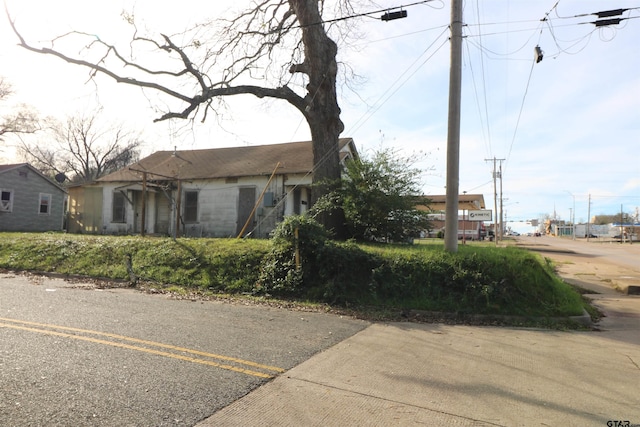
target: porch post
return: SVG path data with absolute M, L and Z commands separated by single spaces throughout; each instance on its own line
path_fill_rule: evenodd
M 141 223 L 141 236 L 145 237 L 146 229 L 146 216 L 147 194 L 147 173 L 143 172 L 142 195 L 142 199 L 141 216 L 142 214 Z
M 180 223 L 181 201 L 181 181 L 179 178 L 177 181 L 177 191 L 176 212 L 175 237 L 178 238 L 180 237 Z

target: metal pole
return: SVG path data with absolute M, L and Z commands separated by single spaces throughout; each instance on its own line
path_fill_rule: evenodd
M 590 217 L 591 199 L 591 195 L 589 193 L 588 200 L 588 209 L 587 228 L 587 241 L 589 241 L 591 232 L 590 231 L 590 222 L 591 218 Z
M 572 193 L 573 201 L 572 222 L 573 240 L 576 240 L 576 233 L 575 214 L 575 197 Z
M 570 208 L 570 220 L 572 224 L 572 240 L 576 240 L 576 236 L 575 215 L 575 195 L 569 191 L 565 190 L 563 190 L 572 196 L 573 202 L 573 209 Z
M 449 252 L 458 252 L 458 233 L 459 169 L 460 125 L 461 79 L 462 47 L 462 21 L 463 17 L 462 0 L 452 0 L 451 7 L 451 53 L 449 91 L 448 122 L 446 196 L 445 223 L 445 250 Z
M 620 235 L 621 241 L 620 239 L 621 244 L 624 243 L 625 240 L 624 235 L 623 216 L 623 206 L 621 203 L 620 216 Z
M 571 207 L 569 208 L 570 212 L 569 221 L 571 221 L 572 227 L 571 225 L 571 229 L 572 237 L 574 233 L 573 219 L 572 221 L 573 215 L 573 211 Z M 573 238 L 571 239 L 574 240 Z

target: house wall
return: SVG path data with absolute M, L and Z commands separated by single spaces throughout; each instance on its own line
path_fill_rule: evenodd
M 102 218 L 102 234 L 136 234 L 141 232 L 142 198 L 142 192 L 129 189 L 118 190 L 128 183 L 116 182 L 113 183 L 105 183 L 102 187 L 102 206 L 94 206 L 95 209 L 100 209 Z M 147 197 L 145 227 L 145 232 L 151 234 L 155 233 L 155 220 L 157 216 L 157 204 L 155 200 L 158 195 L 156 191 L 148 190 Z M 125 222 L 113 222 L 113 201 L 115 192 L 122 192 L 126 195 L 125 208 Z M 92 209 L 89 205 L 86 209 Z
M 0 212 L 0 231 L 58 231 L 63 229 L 63 218 L 65 192 L 60 188 L 29 167 L 25 166 L 3 172 L 0 176 L 0 189 L 13 191 L 12 212 Z M 49 214 L 39 214 L 40 193 L 51 194 L 51 205 Z
M 214 179 L 181 182 L 181 214 L 184 215 L 185 191 L 198 191 L 198 203 L 197 222 L 184 222 L 184 217 L 180 225 L 180 235 L 194 237 L 236 237 L 244 224 L 239 224 L 240 189 L 253 189 L 255 193 L 255 212 L 244 234 L 251 233 L 252 237 L 266 238 L 286 215 L 292 215 L 295 210 L 293 205 L 297 202 L 300 213 L 304 213 L 309 207 L 311 178 L 300 175 L 276 175 L 269 184 L 269 176 L 242 177 L 235 179 Z M 102 234 L 135 234 L 140 232 L 141 222 L 141 191 L 125 190 L 127 195 L 125 223 L 112 222 L 113 196 L 115 190 L 129 184 L 122 182 L 101 182 L 102 194 L 102 206 L 84 204 L 84 213 L 75 213 L 79 217 L 87 217 L 92 209 L 99 209 L 102 223 Z M 146 211 L 146 233 L 175 235 L 176 219 L 177 189 L 165 193 L 160 190 L 148 192 Z M 299 200 L 294 200 L 293 190 L 297 184 L 299 188 Z M 258 200 L 264 189 L 264 199 Z
M 68 200 L 67 225 L 67 231 L 71 233 L 90 234 L 98 234 L 102 233 L 102 206 L 103 204 L 102 187 L 78 186 L 69 188 Z
M 312 177 L 309 175 L 292 175 L 285 178 L 284 183 L 286 195 L 286 199 L 284 215 L 288 216 L 296 214 L 303 214 L 310 208 L 311 196 L 311 191 Z M 296 188 L 298 192 L 296 196 Z
M 269 176 L 245 177 L 230 180 L 224 179 L 209 180 L 182 184 L 183 191 L 198 191 L 198 223 L 185 224 L 184 234 L 189 235 L 199 235 L 205 237 L 235 237 L 245 224 L 239 222 L 238 210 L 240 205 L 240 188 L 255 190 L 255 211 L 253 215 L 253 220 L 249 222 L 244 234 L 250 233 L 254 237 L 267 237 L 269 234 L 282 219 L 284 214 L 285 202 L 284 176 L 278 174 L 268 185 Z M 261 200 L 259 198 L 264 189 L 265 194 Z M 173 231 L 174 224 L 170 227 Z

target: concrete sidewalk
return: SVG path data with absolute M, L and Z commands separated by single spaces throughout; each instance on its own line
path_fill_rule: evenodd
M 504 426 L 607 426 L 609 420 L 624 420 L 640 426 L 640 297 L 625 295 L 608 287 L 595 275 L 581 276 L 579 266 L 566 264 L 576 271 L 562 271 L 562 276 L 588 288 L 597 288 L 601 293 L 594 296 L 596 303 L 607 315 L 598 325 L 599 331 L 571 332 L 526 329 L 402 323 L 373 324 L 361 332 L 294 368 L 213 415 L 198 426 L 398 426 L 421 425 Z
M 640 349 L 637 336 L 628 343 L 605 332 L 567 332 L 456 326 L 404 324 L 374 324 L 362 332 L 300 365 L 215 414 L 199 426 L 337 426 L 444 425 L 557 426 L 606 426 L 608 420 L 626 420 L 640 425 Z

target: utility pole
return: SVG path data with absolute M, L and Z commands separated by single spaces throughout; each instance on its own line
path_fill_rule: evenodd
M 500 240 L 503 240 L 504 227 L 503 216 L 503 191 L 502 189 L 503 187 L 502 182 L 503 184 L 502 176 L 503 178 L 502 171 L 502 161 L 505 159 L 499 159 L 500 163 L 499 167 L 500 171 L 499 170 L 500 186 Z
M 485 159 L 485 161 L 493 161 L 493 171 L 492 171 L 494 186 L 494 240 L 497 247 L 498 241 L 498 237 L 502 235 L 498 231 L 498 213 L 497 202 L 498 198 L 497 185 L 497 180 L 498 176 L 501 180 L 500 187 L 500 200 L 501 206 L 500 211 L 500 215 L 502 215 L 502 183 L 501 162 L 500 164 L 500 172 L 496 172 L 496 164 L 498 161 L 502 162 L 506 159 L 496 159 L 495 157 L 492 159 Z M 500 226 L 502 225 L 502 221 L 500 218 Z
M 445 225 L 445 233 L 444 242 L 445 250 L 449 252 L 458 252 L 458 240 L 459 167 L 460 131 L 461 77 L 462 51 L 462 21 L 463 17 L 462 0 L 452 0 L 451 7 L 451 48 L 448 117 L 447 162 Z

